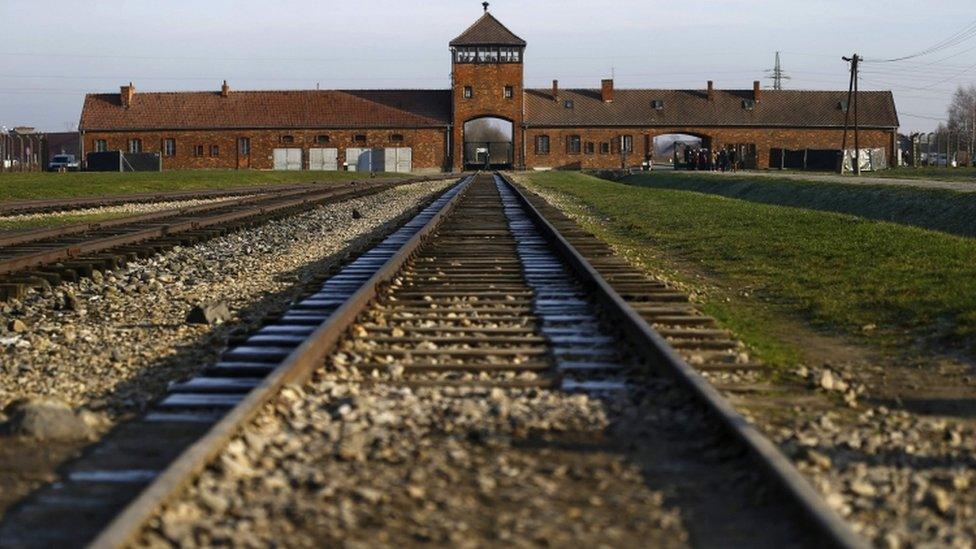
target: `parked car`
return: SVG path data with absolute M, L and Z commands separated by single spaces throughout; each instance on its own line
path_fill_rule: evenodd
M 73 154 L 60 154 L 54 156 L 49 163 L 49 171 L 77 171 L 80 165 Z

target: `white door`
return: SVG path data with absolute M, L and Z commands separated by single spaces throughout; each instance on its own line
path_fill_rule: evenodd
M 412 168 L 412 149 L 409 147 L 399 147 L 395 148 L 386 148 L 384 152 L 385 166 L 385 171 L 400 173 L 409 173 Z
M 302 168 L 302 149 L 298 148 L 273 149 L 274 170 L 281 170 L 300 171 Z
M 338 168 L 338 148 L 311 148 L 309 151 L 309 170 L 336 171 Z
M 346 148 L 346 162 L 349 171 L 364 171 L 369 172 L 371 168 L 371 150 L 367 148 Z
M 401 147 L 397 149 L 397 159 L 395 172 L 399 173 L 410 173 L 412 170 L 412 148 L 408 147 Z

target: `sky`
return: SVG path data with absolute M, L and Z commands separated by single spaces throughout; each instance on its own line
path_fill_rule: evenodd
M 132 81 L 138 91 L 217 90 L 225 78 L 234 89 L 448 88 L 450 61 L 447 43 L 483 13 L 479 0 L 315 0 L 165 0 L 0 0 L 0 126 L 25 125 L 52 132 L 76 129 L 85 93 L 118 92 L 120 85 Z M 525 76 L 528 87 L 549 87 L 558 78 L 562 87 L 599 88 L 599 79 L 614 76 L 617 88 L 704 88 L 710 78 L 719 89 L 750 89 L 754 80 L 765 80 L 779 50 L 785 74 L 784 89 L 848 89 L 849 71 L 841 57 L 856 52 L 865 57 L 860 88 L 893 90 L 903 132 L 931 131 L 944 116 L 950 96 L 958 85 L 976 83 L 976 37 L 907 61 L 886 63 L 876 61 L 918 53 L 961 31 L 976 20 L 976 4 L 971 0 L 712 0 L 706 1 L 600 0 L 493 0 L 489 11 L 527 42 Z

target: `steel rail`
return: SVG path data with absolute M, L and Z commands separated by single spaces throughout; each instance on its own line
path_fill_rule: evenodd
M 300 383 L 323 365 L 326 358 L 357 318 L 377 296 L 382 285 L 392 280 L 406 262 L 435 231 L 442 221 L 452 212 L 464 193 L 472 178 L 468 176 L 459 182 L 461 189 L 354 293 L 324 321 L 314 331 L 305 341 L 291 352 L 278 367 L 269 374 L 210 429 L 208 433 L 189 447 L 144 489 L 136 499 L 129 503 L 88 546 L 97 549 L 122 547 L 133 540 L 147 520 L 162 506 L 186 487 L 215 458 L 242 426 L 255 417 L 268 402 L 286 385 Z
M 590 285 L 594 295 L 618 323 L 619 327 L 638 343 L 635 347 L 651 365 L 661 372 L 674 378 L 693 394 L 725 427 L 729 433 L 745 447 L 770 480 L 774 481 L 797 505 L 797 509 L 820 534 L 825 542 L 837 547 L 866 548 L 871 547 L 862 539 L 831 509 L 779 448 L 753 426 L 706 380 L 700 375 L 628 304 L 584 257 L 539 211 L 507 175 L 501 175 L 538 228 L 559 252 L 584 283 Z

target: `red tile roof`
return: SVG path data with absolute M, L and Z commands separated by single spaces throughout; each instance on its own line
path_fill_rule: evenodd
M 526 46 L 526 42 L 512 32 L 493 16 L 486 11 L 483 16 L 474 23 L 460 35 L 450 42 L 449 46 L 476 46 L 480 45 L 505 46 Z
M 109 130 L 271 128 L 291 128 L 444 127 L 451 121 L 451 95 L 449 90 L 312 90 L 308 91 L 231 91 L 227 97 L 222 97 L 219 92 L 192 92 L 136 93 L 129 109 L 122 106 L 119 94 L 91 94 L 86 96 L 79 128 L 84 131 Z
M 559 89 L 559 101 L 553 101 L 551 89 L 526 90 L 526 123 L 536 126 L 752 126 L 781 127 L 843 127 L 845 114 L 839 105 L 847 99 L 847 91 L 761 90 L 760 99 L 751 110 L 743 108 L 743 101 L 753 99 L 753 90 L 715 90 L 713 101 L 708 101 L 705 90 L 616 89 L 611 103 L 601 101 L 601 89 Z M 895 128 L 899 125 L 892 93 L 887 91 L 864 91 L 859 94 L 859 122 L 862 127 Z M 663 109 L 653 109 L 651 101 L 663 101 Z M 567 100 L 572 101 L 573 108 L 564 107 Z

